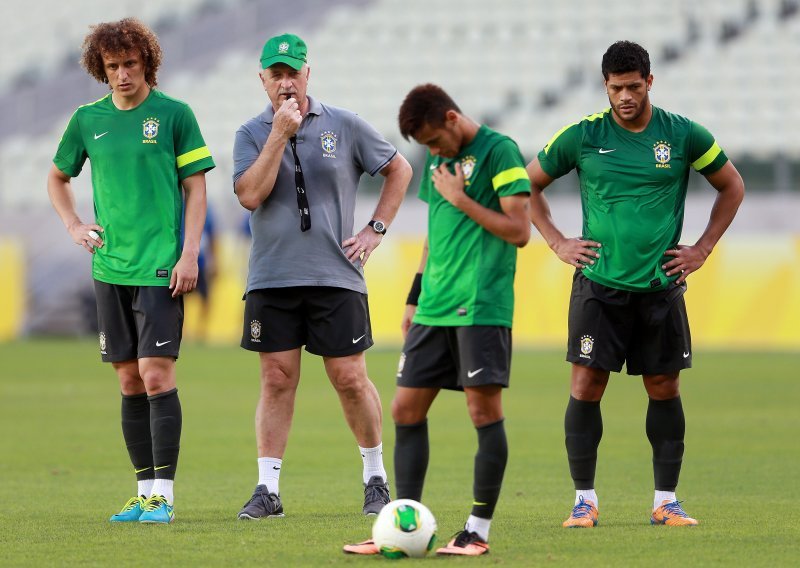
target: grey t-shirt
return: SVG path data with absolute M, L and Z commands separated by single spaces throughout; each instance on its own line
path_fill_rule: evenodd
M 360 176 L 365 172 L 373 176 L 385 167 L 398 151 L 371 126 L 351 111 L 326 105 L 309 97 L 309 109 L 297 133 L 297 153 L 303 170 L 311 221 L 311 230 L 301 232 L 295 184 L 295 170 L 291 147 L 287 141 L 272 194 L 251 214 L 250 224 L 253 240 L 250 257 L 247 290 L 301 286 L 326 286 L 343 288 L 366 293 L 366 287 L 360 262 L 351 263 L 340 243 L 353 235 L 355 200 Z M 234 184 L 257 159 L 271 131 L 274 112 L 271 103 L 262 114 L 248 121 L 237 130 L 234 145 Z

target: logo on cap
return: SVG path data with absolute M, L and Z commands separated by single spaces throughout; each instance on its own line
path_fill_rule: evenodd
M 271 38 L 266 42 L 262 50 L 260 61 L 263 69 L 265 69 L 276 64 L 285 64 L 297 70 L 301 69 L 307 60 L 307 48 L 305 42 L 300 38 L 293 34 L 283 34 Z

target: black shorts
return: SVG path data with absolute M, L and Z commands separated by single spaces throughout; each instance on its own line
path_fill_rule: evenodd
M 569 323 L 567 361 L 584 366 L 619 372 L 624 361 L 629 375 L 651 375 L 672 373 L 691 367 L 692 357 L 690 329 L 683 295 L 687 284 L 679 285 L 671 284 L 666 290 L 648 293 L 619 290 L 593 282 L 577 271 L 574 277 L 569 310 Z
M 101 357 L 104 362 L 119 362 L 147 357 L 167 357 L 178 358 L 182 334 L 184 312 L 182 296 L 172 298 L 172 290 L 165 286 L 134 286 L 110 284 L 94 280 L 96 298 L 100 348 Z
M 305 345 L 308 352 L 322 356 L 339 357 L 350 355 L 364 351 L 373 345 L 367 295 L 344 288 L 312 286 L 252 290 L 246 294 L 243 332 L 241 347 L 252 351 L 265 352 L 275 352 L 291 350 Z
M 449 327 L 412 324 L 405 341 L 397 372 L 397 385 L 402 387 L 421 388 L 441 388 L 453 390 L 462 390 L 466 387 L 474 387 L 492 385 L 509 386 L 512 341 L 510 328 L 495 326 L 475 326 Z

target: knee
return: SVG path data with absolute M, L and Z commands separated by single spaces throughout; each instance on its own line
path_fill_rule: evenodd
M 478 405 L 470 405 L 468 408 L 470 417 L 474 426 L 479 427 L 496 422 L 500 421 L 503 417 L 502 411 L 496 408 Z
M 361 398 L 367 390 L 370 383 L 366 375 L 361 372 L 357 369 L 346 369 L 337 373 L 331 377 L 331 382 L 339 395 L 349 398 L 356 399 Z
M 395 424 L 400 425 L 408 425 L 420 423 L 425 420 L 426 416 L 425 411 L 418 407 L 408 405 L 403 403 L 395 398 L 392 402 L 391 409 L 392 418 Z
M 274 394 L 279 393 L 294 392 L 297 387 L 297 381 L 288 370 L 278 365 L 263 368 L 261 375 L 261 384 L 262 392 L 268 392 Z
M 608 374 L 605 372 L 597 372 L 588 368 L 574 373 L 572 378 L 571 395 L 578 400 L 589 401 L 597 401 L 601 400 L 608 382 Z
M 680 395 L 678 375 L 657 375 L 645 377 L 644 382 L 649 397 L 656 400 L 667 400 L 675 398 Z
M 145 385 L 136 365 L 114 364 L 114 368 L 117 374 L 119 381 L 121 393 L 124 395 L 135 395 L 145 393 Z
M 172 374 L 168 370 L 158 367 L 153 368 L 149 368 L 141 373 L 142 380 L 148 394 L 151 395 L 157 394 L 174 388 L 174 382 Z

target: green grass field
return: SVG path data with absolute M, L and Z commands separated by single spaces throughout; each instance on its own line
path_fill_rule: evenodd
M 177 370 L 185 423 L 176 488 L 176 521 L 170 526 L 112 525 L 106 521 L 136 489 L 120 431 L 118 388 L 111 369 L 99 362 L 94 341 L 35 341 L 0 345 L 0 565 L 197 566 L 312 566 L 337 564 L 376 566 L 389 560 L 346 556 L 340 550 L 343 543 L 368 537 L 371 523 L 361 515 L 361 460 L 319 359 L 307 356 L 280 487 L 287 517 L 256 523 L 237 522 L 236 514 L 257 480 L 253 417 L 258 388 L 257 357 L 239 349 L 185 345 Z M 568 394 L 568 365 L 560 352 L 516 352 L 511 387 L 505 402 L 510 451 L 506 480 L 491 533 L 492 554 L 479 559 L 432 558 L 402 562 L 468 562 L 505 566 L 752 565 L 771 566 L 794 565 L 800 552 L 800 521 L 792 508 L 800 470 L 798 353 L 696 353 L 695 368 L 684 374 L 682 388 L 688 426 L 684 467 L 678 494 L 688 512 L 702 521 L 696 528 L 651 527 L 648 520 L 653 491 L 650 449 L 644 433 L 646 396 L 637 377 L 613 376 L 603 404 L 605 430 L 597 476 L 601 515 L 598 529 L 566 530 L 559 527 L 572 505 L 573 493 L 563 446 L 563 413 Z M 476 437 L 467 417 L 462 394 L 444 392 L 436 402 L 429 420 L 432 452 L 424 500 L 437 517 L 442 540 L 460 528 L 469 512 Z M 384 399 L 386 466 L 391 472 L 393 433 L 389 411 L 398 352 L 373 350 L 368 354 L 369 372 Z

